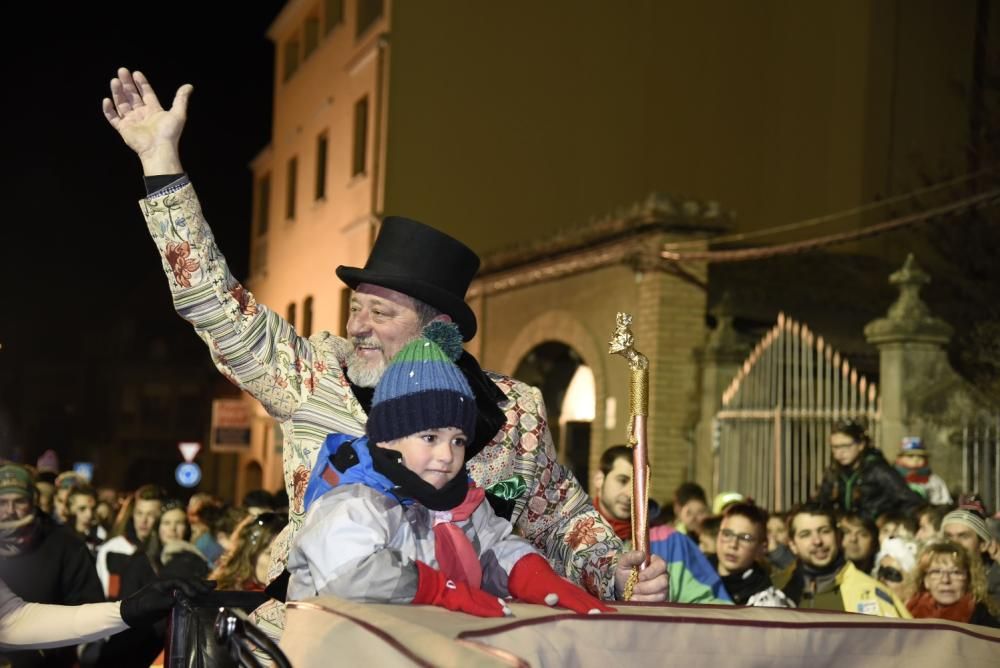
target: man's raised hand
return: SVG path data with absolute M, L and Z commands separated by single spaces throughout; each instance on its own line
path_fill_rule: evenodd
M 182 172 L 179 156 L 179 140 L 186 120 L 187 104 L 193 88 L 190 84 L 185 84 L 178 89 L 170 109 L 164 110 L 145 76 L 139 71 L 131 72 L 125 68 L 119 68 L 116 77 L 110 81 L 111 98 L 104 98 L 102 102 L 103 113 L 108 121 L 140 159 L 146 176 Z

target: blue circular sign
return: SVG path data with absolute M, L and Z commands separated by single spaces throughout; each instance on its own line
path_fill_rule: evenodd
M 202 476 L 201 470 L 198 464 L 186 462 L 179 464 L 175 471 L 175 479 L 178 484 L 183 487 L 189 488 L 197 486 L 201 480 Z

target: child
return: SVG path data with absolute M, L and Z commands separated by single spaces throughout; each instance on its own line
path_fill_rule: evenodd
M 473 438 L 477 415 L 475 397 L 464 375 L 452 362 L 461 352 L 461 335 L 452 323 L 433 322 L 393 358 L 376 388 L 364 436 L 356 439 L 342 434 L 329 435 L 320 453 L 306 493 L 307 515 L 289 553 L 289 601 L 325 594 L 365 602 L 430 604 L 485 617 L 511 615 L 503 599 L 510 595 L 529 603 L 559 604 L 578 613 L 594 613 L 614 610 L 555 573 L 529 542 L 512 534 L 511 524 L 495 515 L 480 488 L 471 483 L 464 463 L 476 453 L 467 445 Z
M 928 462 L 928 455 L 923 446 L 921 438 L 909 436 L 903 438 L 901 448 L 895 463 L 896 470 L 903 476 L 910 487 L 933 505 L 944 505 L 952 503 L 952 498 L 946 485 L 941 477 L 931 472 Z

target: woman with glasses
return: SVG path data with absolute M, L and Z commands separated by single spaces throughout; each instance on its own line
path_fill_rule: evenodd
M 914 576 L 916 592 L 906 605 L 915 618 L 936 618 L 1000 628 L 994 603 L 988 598 L 986 581 L 981 562 L 976 559 L 971 559 L 967 551 L 959 544 L 948 541 L 927 544 L 920 554 Z

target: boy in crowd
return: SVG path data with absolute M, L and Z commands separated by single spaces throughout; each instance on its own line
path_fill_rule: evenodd
M 953 502 L 952 497 L 944 480 L 930 469 L 928 455 L 921 438 L 913 436 L 903 437 L 900 450 L 895 462 L 895 467 L 898 472 L 912 489 L 933 505 L 947 505 Z
M 794 607 L 785 594 L 774 587 L 764 564 L 768 544 L 767 535 L 768 513 L 751 503 L 736 503 L 728 507 L 722 516 L 720 529 L 715 539 L 715 552 L 708 559 L 717 570 L 728 593 L 736 605 L 768 607 Z
M 511 524 L 494 513 L 480 488 L 470 481 L 465 461 L 476 454 L 472 446 L 476 424 L 476 401 L 469 383 L 453 361 L 461 352 L 461 336 L 454 324 L 437 322 L 423 329 L 423 336 L 405 345 L 390 363 L 376 387 L 364 437 L 355 439 L 339 433 L 328 436 L 306 492 L 307 514 L 289 555 L 289 601 L 328 593 L 355 601 L 430 604 L 485 617 L 510 615 L 505 599 L 511 595 L 526 602 L 562 606 L 582 614 L 613 611 L 579 587 L 558 576 L 530 542 L 513 534 Z

